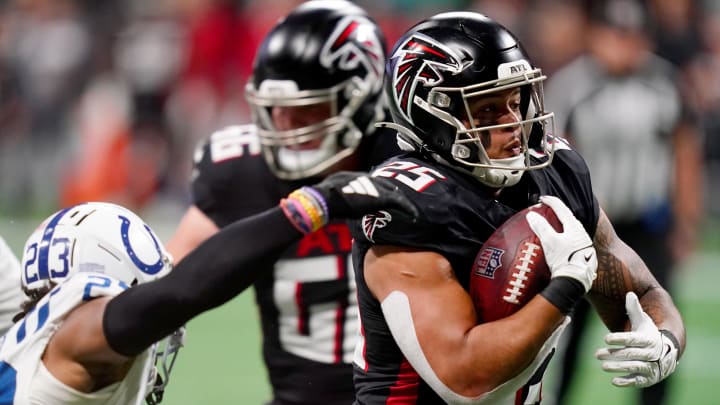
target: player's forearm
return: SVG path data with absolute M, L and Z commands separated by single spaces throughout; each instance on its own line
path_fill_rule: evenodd
M 394 290 L 383 299 L 382 306 L 386 321 L 398 345 L 412 366 L 437 394 L 450 403 L 469 403 L 483 395 L 509 395 L 523 385 L 546 357 L 556 342 L 546 343 L 565 317 L 560 311 L 542 297 L 538 297 L 512 316 L 493 322 L 476 325 L 474 312 L 461 305 L 450 305 L 444 308 L 456 308 L 452 311 L 442 310 L 432 315 L 434 307 L 443 306 L 421 300 L 414 301 L 412 309 L 407 294 Z M 447 300 L 457 304 L 460 297 L 447 296 Z M 435 315 L 442 316 L 442 324 Z
M 151 344 L 167 335 L 200 313 L 223 304 L 250 286 L 290 243 L 300 238 L 301 234 L 290 224 L 280 208 L 274 209 L 239 221 L 227 227 L 207 240 L 178 263 L 172 272 L 163 279 L 131 288 L 114 298 L 106 307 L 103 323 L 104 332 L 113 350 L 125 355 L 133 355 L 141 352 Z
M 467 345 L 473 359 L 476 359 L 473 369 L 476 383 L 485 385 L 485 390 L 491 390 L 515 377 L 528 367 L 536 358 L 542 347 L 555 330 L 565 318 L 564 314 L 544 298 L 538 295 L 534 298 L 523 308 L 511 316 L 496 321 L 478 325 L 468 334 Z

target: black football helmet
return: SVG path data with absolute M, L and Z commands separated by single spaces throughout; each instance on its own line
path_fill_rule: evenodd
M 394 123 L 381 124 L 397 130 L 400 147 L 428 153 L 433 159 L 469 173 L 486 185 L 497 188 L 516 184 L 524 171 L 541 168 L 550 164 L 554 148 L 548 140 L 548 133 L 554 132 L 554 115 L 544 111 L 542 83 L 546 78 L 539 69 L 531 64 L 528 56 L 515 36 L 503 26 L 484 15 L 472 12 L 449 12 L 436 15 L 415 25 L 396 43 L 386 66 L 386 90 Z M 471 111 L 471 102 L 479 97 L 490 96 L 516 88 L 520 90 L 520 115 L 515 123 L 481 122 Z M 489 131 L 520 126 L 522 135 L 522 153 L 512 158 L 492 159 L 488 157 L 482 138 L 488 139 Z M 531 163 L 530 154 L 550 155 L 543 163 Z
M 277 177 L 285 179 L 299 179 L 317 175 L 354 152 L 365 134 L 373 131 L 375 122 L 382 117 L 381 93 L 386 51 L 385 37 L 376 24 L 365 11 L 348 1 L 328 0 L 313 0 L 302 4 L 278 23 L 265 38 L 259 48 L 254 62 L 252 76 L 246 87 L 246 97 L 252 109 L 253 119 L 258 129 L 265 159 Z M 276 128 L 272 118 L 273 107 L 297 107 L 329 104 L 330 118 L 292 129 Z M 321 146 L 309 150 L 299 146 L 313 141 Z

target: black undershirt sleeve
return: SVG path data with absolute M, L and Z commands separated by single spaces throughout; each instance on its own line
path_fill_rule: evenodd
M 107 304 L 103 319 L 103 330 L 110 347 L 118 353 L 128 356 L 137 355 L 154 343 L 163 338 L 199 314 L 223 304 L 242 292 L 260 276 L 263 269 L 267 269 L 291 243 L 300 239 L 302 234 L 291 225 L 280 208 L 275 208 L 236 222 L 224 228 L 200 245 L 178 263 L 170 274 L 159 280 L 130 288 L 114 298 Z

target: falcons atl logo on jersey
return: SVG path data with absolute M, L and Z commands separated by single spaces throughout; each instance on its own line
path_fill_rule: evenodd
M 362 224 L 363 232 L 368 241 L 374 243 L 374 238 L 373 240 L 375 230 L 382 228 L 388 225 L 392 221 L 392 217 L 389 212 L 385 211 L 378 211 L 377 213 L 365 215 L 362 219 Z
M 394 100 L 399 104 L 398 108 L 409 122 L 413 122 L 411 115 L 412 102 L 418 82 L 427 87 L 435 87 L 444 81 L 444 72 L 454 75 L 459 73 L 472 64 L 472 60 L 457 54 L 451 49 L 425 35 L 417 33 L 410 37 L 401 45 L 397 48 L 391 59 L 393 65 L 391 78 L 395 95 Z M 422 54 L 422 59 L 418 57 Z

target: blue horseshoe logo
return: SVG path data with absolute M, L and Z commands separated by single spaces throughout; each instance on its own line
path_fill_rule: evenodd
M 130 244 L 128 233 L 130 225 L 130 220 L 119 214 L 118 218 L 122 221 L 121 226 L 121 238 L 126 250 L 132 261 L 142 272 L 151 275 L 158 273 L 163 267 L 163 256 L 158 242 L 149 226 L 144 225 L 145 228 L 154 242 L 159 258 L 154 264 L 147 264 L 138 258 L 131 245 Z

